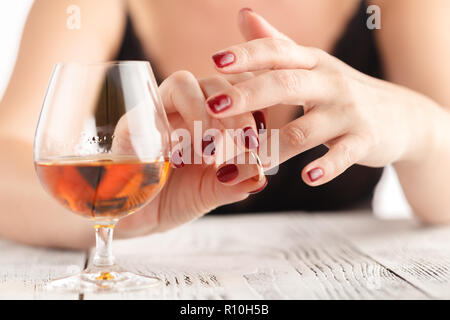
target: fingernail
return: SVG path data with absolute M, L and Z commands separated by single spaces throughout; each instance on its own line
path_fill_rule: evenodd
M 184 167 L 184 163 L 182 157 L 182 152 L 179 150 L 177 150 L 172 153 L 172 164 L 177 168 L 182 168 Z
M 246 148 L 250 150 L 257 149 L 259 146 L 259 141 L 258 136 L 255 132 L 252 127 L 247 127 L 243 129 L 243 132 L 241 138 Z
M 238 16 L 239 22 L 239 23 L 243 23 L 245 18 L 246 18 L 245 13 L 253 13 L 254 11 L 250 8 L 242 8 L 239 12 Z
M 324 174 L 322 169 L 318 168 L 315 168 L 307 172 L 307 174 L 311 182 L 314 182 L 321 178 Z
M 210 135 L 208 135 L 204 137 L 202 141 L 202 151 L 204 155 L 211 156 L 215 154 L 215 150 L 214 137 Z M 205 154 L 205 150 L 207 151 Z M 206 150 L 207 149 L 209 150 Z
M 240 11 L 240 13 L 247 11 L 250 12 L 254 12 L 251 8 L 245 7 L 246 8 L 242 8 Z
M 258 132 L 260 132 L 260 130 L 266 130 L 267 128 L 265 117 L 263 112 L 261 111 L 257 111 L 252 113 L 255 121 Z
M 264 190 L 266 187 L 268 183 L 268 179 L 266 178 L 265 177 L 265 182 L 263 186 L 251 192 L 248 193 L 251 194 L 256 194 Z
M 207 102 L 210 109 L 215 113 L 219 113 L 224 111 L 231 107 L 231 98 L 227 95 L 220 95 L 211 99 Z
M 238 167 L 234 164 L 228 164 L 221 168 L 216 172 L 216 175 L 219 181 L 223 183 L 229 182 L 236 178 L 238 175 Z
M 220 52 L 222 53 L 218 53 L 212 56 L 212 58 L 214 62 L 218 68 L 222 68 L 230 65 L 234 63 L 235 61 L 235 55 L 231 52 Z

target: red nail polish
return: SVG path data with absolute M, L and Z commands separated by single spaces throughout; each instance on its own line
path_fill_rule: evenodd
M 307 174 L 311 182 L 314 182 L 318 180 L 323 177 L 324 173 L 322 169 L 318 168 L 315 168 L 307 172 Z
M 263 186 L 251 192 L 248 193 L 250 194 L 256 194 L 264 190 L 266 187 L 268 183 L 268 180 L 267 177 Z
M 227 95 L 219 95 L 207 101 L 209 108 L 215 113 L 219 113 L 224 111 L 231 107 L 231 98 Z
M 256 111 L 252 113 L 255 120 L 257 130 L 258 130 L 259 134 L 261 130 L 266 130 L 267 128 L 265 117 L 263 112 L 261 111 Z
M 234 54 L 230 52 L 220 52 L 222 53 L 218 53 L 212 56 L 212 58 L 214 62 L 218 68 L 222 68 L 230 65 L 234 63 L 236 59 Z
M 234 164 L 228 164 L 221 168 L 216 172 L 216 175 L 219 181 L 224 183 L 229 182 L 236 178 L 238 175 L 238 167 Z
M 204 155 L 211 156 L 215 154 L 215 150 L 214 137 L 210 135 L 208 135 L 204 137 L 202 141 L 202 151 Z M 205 152 L 206 150 L 206 154 Z
M 259 147 L 259 141 L 258 136 L 255 132 L 252 127 L 247 127 L 243 129 L 243 132 L 241 137 L 242 141 L 247 149 L 251 150 L 256 149 Z
M 182 152 L 179 150 L 177 150 L 172 153 L 172 164 L 177 168 L 183 168 L 185 164 L 184 163 L 182 157 Z

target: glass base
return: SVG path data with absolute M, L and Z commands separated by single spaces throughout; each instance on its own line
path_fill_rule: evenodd
M 95 293 L 111 293 L 141 290 L 157 286 L 163 282 L 158 278 L 153 276 L 144 276 L 123 270 L 119 267 L 115 266 L 107 269 L 95 267 L 91 267 L 77 274 L 66 277 L 51 280 L 45 287 L 46 290 L 53 290 L 69 292 L 82 293 L 88 292 Z

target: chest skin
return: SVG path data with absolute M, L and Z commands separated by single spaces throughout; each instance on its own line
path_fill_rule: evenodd
M 248 1 L 232 0 L 227 1 L 205 0 L 128 0 L 129 12 L 139 38 L 145 51 L 157 68 L 163 78 L 178 70 L 188 70 L 198 77 L 206 77 L 216 73 L 213 67 L 211 56 L 216 52 L 232 45 L 246 41 L 240 33 L 237 22 L 239 10 L 244 7 L 250 7 L 264 17 L 273 25 L 301 45 L 317 47 L 329 52 L 333 50 L 334 45 L 344 31 L 348 21 L 355 11 L 359 4 L 359 0 L 276 0 L 276 6 L 273 0 L 253 0 Z M 283 107 L 283 112 L 274 112 L 269 107 L 269 127 L 278 128 L 295 118 L 299 111 L 297 107 Z

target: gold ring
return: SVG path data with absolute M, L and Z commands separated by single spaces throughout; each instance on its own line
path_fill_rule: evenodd
M 258 154 L 252 151 L 249 151 L 249 152 L 255 160 L 257 165 L 258 171 L 258 176 L 256 181 L 258 181 L 258 182 L 264 179 L 265 177 L 263 166 L 259 156 L 258 155 Z

